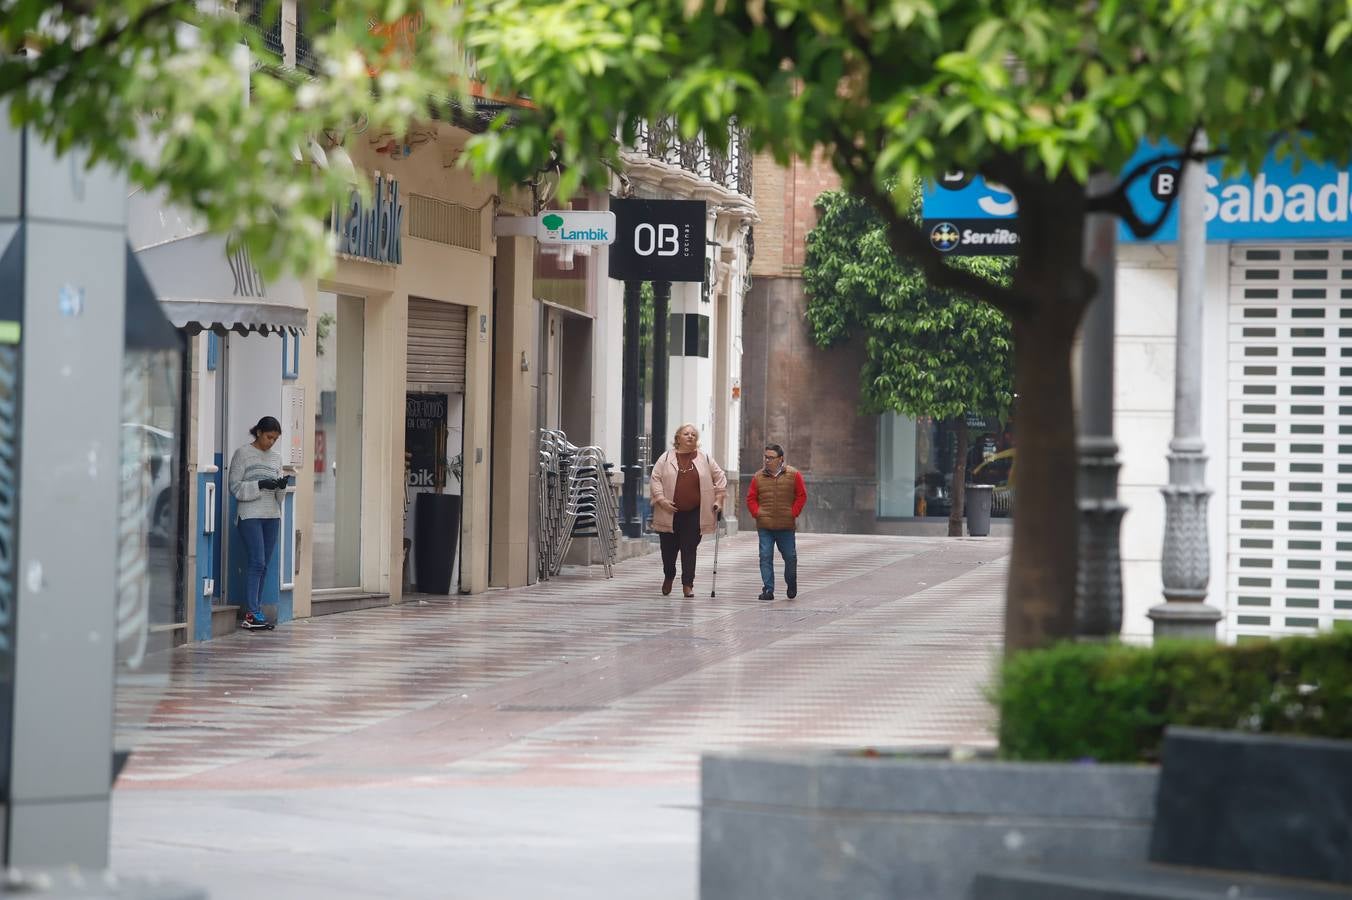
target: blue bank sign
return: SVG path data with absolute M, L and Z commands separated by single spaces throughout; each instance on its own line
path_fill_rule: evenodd
M 1222 176 L 1223 160 L 1211 160 L 1207 167 L 1205 211 L 1209 241 L 1253 241 L 1352 238 L 1352 180 L 1347 169 L 1306 162 L 1297 167 L 1291 158 L 1280 161 L 1270 154 L 1259 173 Z M 927 183 L 924 196 L 924 220 L 936 250 L 957 255 L 985 255 L 1017 253 L 1017 202 L 1002 186 L 951 172 L 942 179 Z M 1127 193 L 1142 221 L 1157 219 L 1175 186 L 1179 167 L 1162 163 L 1132 184 Z M 1170 145 L 1144 145 L 1123 169 L 1130 172 L 1140 164 L 1175 151 Z M 1177 239 L 1177 210 L 1173 209 L 1157 234 L 1147 242 L 1169 242 Z M 1140 242 L 1123 224 L 1118 237 L 1126 242 Z

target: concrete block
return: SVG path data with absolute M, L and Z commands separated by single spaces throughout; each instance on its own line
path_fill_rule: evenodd
M 917 900 L 965 900 L 977 869 L 994 864 L 1015 864 L 1089 857 L 1144 862 L 1157 775 L 1150 767 L 1066 764 L 1020 764 L 981 760 L 958 762 L 889 756 L 870 758 L 839 752 L 805 750 L 772 754 L 708 755 L 702 761 L 701 900 L 800 900 L 910 898 Z
M 1160 793 L 1149 858 L 1154 862 L 1242 871 L 1352 885 L 1352 741 L 1345 741 L 1171 727 L 1165 735 Z

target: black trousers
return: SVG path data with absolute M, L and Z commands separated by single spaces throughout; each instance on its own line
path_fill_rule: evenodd
M 679 511 L 674 514 L 673 532 L 659 532 L 660 547 L 663 565 L 664 578 L 674 579 L 676 574 L 676 561 L 678 550 L 681 558 L 681 583 L 685 586 L 693 586 L 695 571 L 696 550 L 701 540 L 700 525 L 700 509 Z

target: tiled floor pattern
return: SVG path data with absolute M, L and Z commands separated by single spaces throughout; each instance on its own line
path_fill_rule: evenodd
M 656 557 L 628 560 L 609 581 L 592 569 L 571 571 L 543 585 L 295 622 L 263 634 L 242 634 L 175 650 L 164 659 L 167 674 L 119 685 L 118 745 L 136 747 L 120 786 L 232 787 L 256 779 L 293 786 L 481 781 L 531 784 L 693 778 L 700 751 L 756 744 L 884 745 L 990 741 L 991 716 L 980 693 L 998 649 L 1006 543 L 997 541 L 804 535 L 800 535 L 800 597 L 794 602 L 759 603 L 755 536 L 742 535 L 721 543 L 717 598 L 708 597 L 712 550 L 706 540 L 696 598 L 660 597 Z

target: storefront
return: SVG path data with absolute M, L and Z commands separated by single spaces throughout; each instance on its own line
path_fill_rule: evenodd
M 250 439 L 249 430 L 263 415 L 277 417 L 284 429 L 278 446 L 290 475 L 297 475 L 303 462 L 304 393 L 296 386 L 300 375 L 300 349 L 307 316 L 300 283 L 292 278 L 265 283 L 244 249 L 230 247 L 225 238 L 204 233 L 185 219 L 142 198 L 133 198 L 129 237 L 168 318 L 187 338 L 181 390 L 173 416 L 163 422 L 129 423 L 147 442 L 173 445 L 172 417 L 185 425 L 177 479 L 185 488 L 176 519 L 183 524 L 171 536 L 159 523 L 175 520 L 161 498 L 155 499 L 152 542 L 175 553 L 184 596 L 182 615 L 188 640 L 204 640 L 234 630 L 244 605 L 245 556 L 228 487 L 230 455 Z M 296 598 L 297 549 L 305 530 L 297 516 L 294 485 L 285 493 L 277 553 L 264 581 L 264 609 L 279 621 L 289 621 L 307 598 Z M 166 462 L 162 480 L 170 481 Z M 152 408 L 164 406 L 152 396 Z
M 338 255 L 332 274 L 312 284 L 307 296 L 311 326 L 303 352 L 316 361 L 300 384 L 316 400 L 306 420 L 307 445 L 315 447 L 308 474 L 298 489 L 300 515 L 313 521 L 313 540 L 300 553 L 303 580 L 312 577 L 312 615 L 397 602 L 407 589 L 418 590 L 416 525 L 419 493 L 455 498 L 459 516 L 451 533 L 442 532 L 424 558 L 452 563 L 450 583 L 437 591 L 480 591 L 487 583 L 487 466 L 492 279 L 491 190 L 443 163 L 464 135 L 447 127 L 428 128 L 406 142 L 356 134 L 346 146 L 363 179 L 370 179 L 369 200 L 354 191 L 351 202 L 332 219 Z
M 1013 417 L 967 415 L 965 423 L 923 417 L 912 419 L 893 412 L 879 416 L 877 516 L 882 519 L 948 517 L 952 509 L 953 483 L 959 449 L 964 443 L 967 447 L 963 463 L 964 484 L 988 484 L 993 486 L 992 516 L 1009 517 L 1013 511 L 1015 442 Z M 959 434 L 965 426 L 966 436 Z

